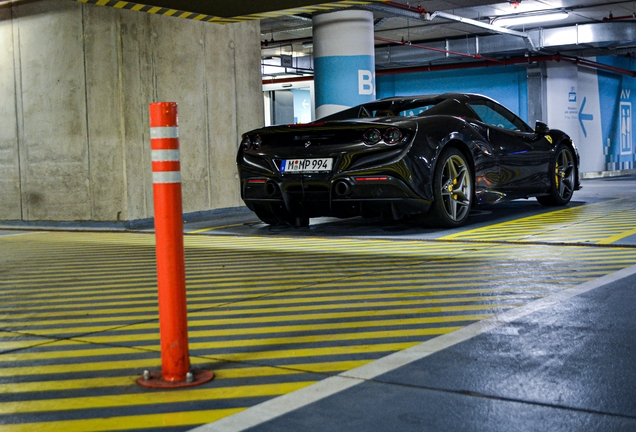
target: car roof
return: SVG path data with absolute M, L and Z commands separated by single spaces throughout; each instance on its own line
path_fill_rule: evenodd
M 409 100 L 413 101 L 434 99 L 435 100 L 456 99 L 462 102 L 467 102 L 471 100 L 481 99 L 482 100 L 494 100 L 486 96 L 480 94 L 470 93 L 448 92 L 441 94 L 416 95 L 410 96 L 396 96 L 378 99 L 374 102 L 387 101 L 402 101 Z

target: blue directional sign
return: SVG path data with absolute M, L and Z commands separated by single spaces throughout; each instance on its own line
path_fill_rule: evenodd
M 586 136 L 587 138 L 587 133 L 585 128 L 584 121 L 592 121 L 594 118 L 592 114 L 586 114 L 583 112 L 585 107 L 586 101 L 586 97 L 583 98 L 582 104 L 579 110 L 578 118 L 585 138 Z

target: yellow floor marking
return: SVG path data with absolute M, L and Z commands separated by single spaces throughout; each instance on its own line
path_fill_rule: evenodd
M 554 211 L 465 231 L 442 237 L 438 240 L 462 240 L 473 239 L 485 241 L 491 240 L 508 241 L 541 241 L 552 242 L 556 241 L 570 243 L 581 242 L 601 244 L 609 244 L 636 233 L 633 227 L 636 223 L 636 217 L 634 203 L 621 198 L 608 201 Z
M 359 279 L 363 279 L 362 276 L 355 276 L 355 281 L 351 278 L 318 282 L 309 286 L 303 286 L 287 288 L 273 285 L 259 286 L 255 284 L 243 285 L 239 284 L 235 287 L 229 287 L 219 279 L 212 277 L 205 283 L 196 283 L 188 282 L 187 291 L 193 300 L 205 295 L 234 293 L 239 292 L 249 293 L 253 295 L 260 295 L 264 293 L 277 293 L 285 289 L 289 292 L 291 288 L 298 292 L 307 292 L 315 294 L 328 293 L 329 289 L 333 292 L 342 292 L 342 286 L 353 287 L 347 288 L 347 292 L 358 291 L 380 292 L 390 290 L 407 290 L 436 287 L 443 287 L 454 282 L 456 286 L 463 286 L 456 284 L 460 281 L 474 282 L 476 276 L 485 281 L 498 280 L 495 276 L 476 275 L 472 277 L 458 277 L 434 275 L 422 273 L 419 280 L 413 277 L 415 272 L 411 272 L 411 278 L 391 281 L 391 286 L 387 288 L 385 279 L 396 278 L 396 275 L 374 275 L 375 281 L 365 281 L 367 286 L 360 287 Z M 69 293 L 58 290 L 58 295 L 67 301 L 75 298 L 88 299 L 87 294 L 93 294 L 95 290 L 86 291 L 80 291 Z M 131 291 L 141 291 L 132 287 L 128 289 L 107 290 L 108 296 L 94 297 L 95 300 L 104 300 L 108 298 L 114 298 L 119 293 L 127 293 Z M 144 293 L 126 296 L 126 298 L 157 296 L 156 287 L 143 289 Z M 33 294 L 31 290 L 28 297 L 33 300 L 29 303 L 33 304 L 38 300 L 48 301 L 47 294 Z M 448 281 L 442 284 L 422 284 L 421 278 L 444 280 L 451 278 L 453 282 Z M 6 295 L 5 298 L 24 298 L 24 288 L 21 292 L 17 292 L 13 295 Z M 596 273 L 588 272 L 593 275 L 601 271 L 597 269 Z M 500 274 L 506 274 L 503 270 Z M 104 289 L 100 285 L 100 290 Z
M 355 361 L 348 361 L 315 363 L 293 364 L 282 367 L 273 366 L 251 367 L 241 367 L 229 369 L 213 369 L 215 380 L 286 375 L 305 373 L 328 373 L 339 372 L 352 369 L 368 363 L 373 360 L 359 360 Z M 0 384 L 0 394 L 57 391 L 83 389 L 129 386 L 135 385 L 139 375 L 132 376 L 108 377 L 45 381 Z
M 480 271 L 473 268 L 475 264 L 467 264 L 460 266 L 445 266 L 446 271 L 443 273 L 429 269 L 422 269 L 415 267 L 409 267 L 409 279 L 417 280 L 416 276 L 420 278 L 451 278 L 455 280 L 473 280 L 477 277 L 487 280 L 505 275 L 509 272 L 517 277 L 518 271 L 514 264 L 509 264 L 509 270 L 503 265 L 499 265 L 497 275 L 491 277 L 492 271 Z M 216 286 L 218 282 L 226 282 L 234 279 L 239 280 L 245 280 L 250 274 L 243 271 L 231 278 L 223 273 L 208 271 L 205 278 L 188 277 L 188 291 L 194 294 L 205 293 L 212 293 L 235 292 L 239 287 L 243 291 L 255 292 L 272 290 L 276 287 L 266 286 L 236 287 L 220 288 Z M 140 288 L 138 284 L 124 280 L 111 286 L 99 284 L 99 291 L 110 294 L 138 292 L 148 295 L 156 295 L 156 281 L 147 287 Z M 51 290 L 51 276 L 44 278 L 39 282 L 47 281 L 47 288 L 33 289 L 30 284 L 14 290 L 2 290 L 7 298 L 24 296 L 25 289 L 29 289 L 29 298 L 38 298 L 49 299 Z M 95 288 L 86 289 L 87 281 L 79 281 L 72 284 L 65 282 L 65 286 L 74 285 L 81 286 L 81 289 L 73 287 L 65 288 L 57 286 L 55 291 L 67 296 L 78 295 L 94 294 Z M 595 266 L 586 266 L 586 271 L 577 271 L 577 274 L 584 274 L 589 271 L 592 275 L 607 270 L 607 265 L 597 265 Z M 334 279 L 338 276 L 346 276 L 348 279 L 368 275 L 369 273 L 356 274 L 343 272 L 342 274 L 330 274 Z M 378 276 L 386 279 L 404 272 L 404 268 L 399 271 L 383 272 Z M 18 286 L 22 280 L 7 278 L 5 283 Z M 460 272 L 470 270 L 471 276 L 455 276 L 452 272 Z M 262 276 L 263 281 L 272 279 L 276 280 L 277 276 Z M 569 270 L 563 270 L 563 273 L 555 275 L 560 278 L 567 274 Z M 311 275 L 315 270 L 307 269 L 306 274 Z M 320 288 L 328 282 L 315 285 Z M 34 283 L 33 286 L 41 286 L 41 283 Z M 333 285 L 339 285 L 334 280 Z M 595 273 L 590 272 L 596 269 Z M 83 272 L 81 276 L 86 276 Z M 215 288 L 210 288 L 211 284 Z
M 57 391 L 81 389 L 100 388 L 112 387 L 131 386 L 135 385 L 136 381 L 140 376 L 126 376 L 122 377 L 92 378 L 65 380 L 29 382 L 6 384 L 0 384 L 0 394 L 35 392 Z
M 455 326 L 453 327 L 437 327 L 418 329 L 390 330 L 375 331 L 348 333 L 322 334 L 307 336 L 288 336 L 276 338 L 243 339 L 239 340 L 227 340 L 216 342 L 191 342 L 189 347 L 193 350 L 198 350 L 232 348 L 237 348 L 251 346 L 266 346 L 270 345 L 279 346 L 283 346 L 289 344 L 312 344 L 324 342 L 343 341 L 354 341 L 368 339 L 379 340 L 389 338 L 396 339 L 421 336 L 440 335 L 450 333 L 463 327 Z
M 108 430 L 115 431 L 122 431 L 136 429 L 151 429 L 164 427 L 193 426 L 210 423 L 241 411 L 246 408 L 233 408 L 227 409 L 162 413 L 158 414 L 148 414 L 102 418 L 93 418 L 77 420 L 63 420 L 59 421 L 0 425 L 0 432 L 95 432 Z
M 633 229 L 626 230 L 621 233 L 613 235 L 598 242 L 598 244 L 611 244 L 624 238 L 634 235 L 636 235 L 636 228 L 631 228 Z
M 56 339 L 50 338 L 36 338 L 20 341 L 0 341 L 0 350 L 9 350 L 22 349 L 41 346 L 46 344 L 52 342 L 56 341 Z
M 347 290 L 330 290 L 331 293 L 342 293 L 342 295 L 328 295 L 308 297 L 299 296 L 299 291 L 302 287 L 297 288 L 292 291 L 287 291 L 282 293 L 274 292 L 267 295 L 267 299 L 249 300 L 255 297 L 251 293 L 240 294 L 227 294 L 211 296 L 196 296 L 191 294 L 189 300 L 190 305 L 200 307 L 199 302 L 213 301 L 221 303 L 237 300 L 243 300 L 240 305 L 250 305 L 257 304 L 262 305 L 291 303 L 296 304 L 335 301 L 345 301 L 366 300 L 384 298 L 418 297 L 446 295 L 439 292 L 418 291 L 423 288 L 427 289 L 464 287 L 468 284 L 464 282 L 455 283 L 450 281 L 442 284 L 428 284 L 415 287 L 412 291 L 396 293 L 390 288 L 385 288 L 378 294 L 365 294 L 349 295 Z M 102 300 L 98 297 L 90 298 L 83 297 L 83 303 L 75 302 L 69 305 L 67 298 L 59 298 L 52 303 L 62 303 L 64 308 L 91 308 L 97 306 L 105 306 L 130 305 L 130 301 L 103 301 L 94 302 L 90 300 Z M 21 310 L 30 310 L 55 309 L 56 305 L 44 305 L 21 308 Z M 156 299 L 149 300 L 135 300 L 134 305 L 157 304 Z M 342 289 L 348 286 L 359 286 L 361 281 L 337 283 Z M 6 305 L 13 305 L 34 304 L 29 299 L 23 301 L 7 302 Z M 490 284 L 487 282 L 479 283 L 475 282 L 470 286 L 483 286 Z M 128 296 L 121 296 L 116 298 L 124 299 Z M 380 282 L 375 282 L 379 284 L 387 284 L 384 281 Z M 314 292 L 309 292 L 305 295 L 312 295 Z M 279 297 L 290 297 L 285 299 Z M 463 290 L 458 290 L 459 294 Z
M 352 317 L 363 317 L 397 315 L 404 315 L 403 309 L 395 309 L 391 310 L 381 310 L 335 313 L 310 314 L 279 316 L 265 316 L 253 318 L 237 318 L 205 320 L 191 320 L 196 313 L 190 314 L 190 320 L 188 324 L 189 328 L 227 324 L 264 323 L 271 323 L 295 321 L 306 321 Z M 414 300 L 387 302 L 335 305 L 316 305 L 306 308 L 307 310 L 334 309 L 368 308 L 372 306 L 392 305 L 396 306 L 400 305 L 407 306 L 415 304 L 425 304 L 462 302 L 466 300 L 458 297 L 458 299 L 440 299 Z M 485 304 L 458 306 L 445 306 L 410 309 L 416 313 L 435 313 L 454 312 L 500 310 L 519 306 L 524 303 L 510 303 L 508 304 Z M 117 326 L 83 327 L 52 329 L 29 329 L 29 334 L 42 336 L 51 335 L 94 333 L 117 329 Z M 126 330 L 158 329 L 158 323 L 149 323 L 145 324 L 131 324 L 126 326 Z M 216 312 L 207 312 L 202 316 L 216 315 Z M 476 298 L 476 301 L 488 301 L 483 298 Z M 271 311 L 260 311 L 261 315 Z
M 336 323 L 317 323 L 302 325 L 279 325 L 275 326 L 222 329 L 211 328 L 207 330 L 189 331 L 190 342 L 197 338 L 208 337 L 223 337 L 240 335 L 242 336 L 262 334 L 288 333 L 327 330 L 348 329 L 375 327 L 384 327 L 429 324 L 434 324 L 454 322 L 477 321 L 490 318 L 493 314 L 476 314 L 472 315 L 458 315 L 434 317 L 406 318 L 386 320 L 340 322 Z M 159 339 L 159 333 L 153 334 L 129 334 L 114 336 L 83 337 L 78 340 L 96 344 L 105 343 L 137 342 L 142 341 L 155 341 Z M 57 344 L 67 343 L 63 341 Z
M 409 279 L 393 281 L 397 276 L 391 275 L 384 277 L 380 275 L 373 275 L 375 281 L 371 282 L 362 277 L 349 278 L 335 282 L 331 281 L 321 283 L 319 279 L 309 282 L 291 281 L 292 287 L 287 287 L 283 284 L 271 287 L 267 291 L 274 291 L 267 297 L 296 295 L 298 291 L 310 289 L 314 287 L 337 287 L 341 290 L 331 290 L 331 292 L 343 292 L 342 288 L 351 286 L 359 287 L 363 278 L 366 284 L 371 285 L 402 284 L 415 282 L 415 280 Z M 101 306 L 126 305 L 134 301 L 135 305 L 152 304 L 157 304 L 157 299 L 145 300 L 137 300 L 141 298 L 156 297 L 156 293 L 149 294 L 115 295 L 89 296 L 79 296 L 83 303 L 75 302 L 68 306 L 69 296 L 59 296 L 54 299 L 46 299 L 47 306 L 32 306 L 27 310 L 36 310 L 42 308 L 55 308 L 55 303 L 61 303 L 65 307 L 71 306 L 75 308 L 90 306 L 97 304 Z M 249 298 L 254 297 L 250 290 L 235 289 L 229 289 L 219 295 L 203 295 L 207 293 L 216 293 L 214 289 L 203 292 L 197 292 L 189 291 L 190 301 L 231 300 Z M 424 284 L 412 285 L 411 289 L 428 289 L 465 287 L 467 279 L 462 282 L 458 282 L 454 279 L 442 283 Z M 3 306 L 30 304 L 34 303 L 29 295 L 29 299 L 3 302 Z M 236 286 L 258 284 L 257 280 L 249 282 L 242 281 L 231 284 L 218 282 L 216 286 L 223 287 L 230 285 Z M 390 291 L 394 289 L 386 286 L 375 291 Z M 473 279 L 471 286 L 475 284 L 479 286 L 486 285 L 487 282 L 476 283 Z M 225 292 L 238 292 L 242 292 L 238 294 L 229 294 Z M 491 278 L 483 278 L 487 280 L 494 280 Z M 121 301 L 107 301 L 116 299 Z M 286 291 L 280 293 L 281 289 Z M 315 290 L 309 293 L 314 294 Z M 308 288 L 307 284 L 312 284 Z M 127 299 L 132 301 L 122 301 Z
M 13 402 L 0 402 L 0 414 L 15 414 L 64 410 L 65 411 L 83 409 L 109 408 L 164 404 L 183 402 L 253 397 L 272 396 L 288 393 L 312 384 L 316 381 L 304 381 L 302 382 L 282 383 L 226 387 L 183 389 L 178 392 L 165 391 L 145 392 L 130 394 L 99 396 L 93 396 Z
M 88 234 L 42 233 L 17 240 L 0 238 L 0 262 L 25 263 L 20 267 L 11 266 L 10 278 L 1 278 L 0 290 L 5 300 L 0 307 L 0 317 L 16 331 L 0 333 L 0 349 L 22 349 L 42 342 L 46 345 L 0 355 L 1 389 L 7 402 L 0 404 L 0 411 L 28 421 L 30 412 L 43 412 L 38 418 L 54 419 L 71 410 L 87 410 L 65 415 L 105 417 L 99 409 L 135 404 L 173 409 L 170 403 L 191 402 L 194 408 L 226 407 L 217 398 L 249 398 L 257 387 L 269 398 L 311 383 L 316 376 L 297 374 L 313 370 L 326 374 L 344 371 L 478 320 L 636 262 L 636 249 L 611 247 L 524 245 L 480 242 L 460 242 L 311 238 L 186 236 L 189 307 L 189 315 L 191 364 L 213 370 L 218 380 L 201 388 L 184 390 L 177 399 L 176 393 L 139 390 L 134 383 L 138 372 L 160 368 L 155 297 L 154 236 L 146 234 Z M 0 430 L 44 430 L 40 425 L 58 430 L 99 430 L 123 428 L 150 428 L 171 421 L 180 426 L 192 426 L 213 420 L 190 421 L 187 412 L 114 419 L 93 419 L 0 426 Z M 597 241 L 634 229 L 627 217 L 608 231 L 595 226 L 593 235 L 582 228 L 589 221 L 570 228 L 576 235 Z M 251 363 L 295 363 L 280 367 L 257 366 L 226 368 L 236 362 L 240 365 Z M 45 338 L 77 335 L 90 332 L 90 337 L 52 342 Z M 541 221 L 512 233 L 512 238 L 527 235 L 528 230 L 539 229 Z M 14 339 L 20 328 L 31 336 L 24 340 Z M 214 411 L 195 411 L 195 416 L 222 415 Z M 544 239 L 561 239 L 561 232 L 546 233 Z M 563 214 L 559 223 L 566 227 L 573 215 Z M 252 385 L 257 381 L 277 384 Z M 92 397 L 70 397 L 89 393 Z M 497 233 L 494 241 L 506 237 Z M 108 378 L 118 372 L 125 376 Z M 164 399 L 160 393 L 175 395 Z M 94 378 L 80 379 L 87 374 Z
M 0 315 L 3 319 L 7 319 L 22 327 L 46 325 L 50 326 L 65 323 L 88 323 L 92 320 L 107 321 L 138 321 L 157 318 L 157 307 L 99 308 L 93 304 L 89 304 L 93 309 L 79 312 L 74 310 L 66 311 L 61 308 L 54 308 L 62 310 L 55 312 L 35 312 L 43 309 L 39 308 L 20 308 L 27 311 L 33 310 L 33 312 L 17 314 Z M 228 303 L 223 302 L 203 303 L 190 299 L 190 310 L 209 309 L 205 312 L 188 312 L 190 317 L 213 314 L 224 315 L 234 315 L 254 310 L 249 308 L 258 307 L 254 313 L 261 314 L 279 311 L 296 312 L 319 309 L 334 309 L 364 307 L 369 305 L 363 302 L 352 302 L 345 305 L 332 304 L 316 304 L 312 306 L 304 306 L 305 302 L 292 299 L 277 301 L 268 301 L 269 295 L 262 300 L 247 300 Z M 471 290 L 461 290 L 466 292 L 462 295 L 472 294 L 472 297 L 452 297 L 452 293 L 460 290 L 437 291 L 440 293 L 422 291 L 419 295 L 406 295 L 406 293 L 394 293 L 393 298 L 413 297 L 409 302 L 413 304 L 424 304 L 455 303 L 459 301 L 481 301 L 493 298 L 489 296 L 476 298 L 474 294 L 484 294 L 501 293 L 503 299 L 511 295 L 524 294 L 528 289 L 510 287 L 506 285 L 496 288 L 487 288 Z M 373 302 L 373 306 L 382 306 L 406 303 L 395 303 L 396 300 L 387 300 L 383 302 L 377 301 Z M 78 316 L 85 317 L 75 320 L 50 320 L 45 318 L 54 318 L 61 316 Z M 320 303 L 324 303 L 335 300 L 343 300 L 343 297 L 336 296 L 320 297 Z M 554 286 L 554 281 L 535 281 L 535 287 Z M 362 300 L 369 300 L 374 298 L 383 299 L 387 297 L 370 294 L 365 296 Z M 127 316 L 111 317 L 106 316 L 114 314 L 127 314 Z M 589 278 L 577 278 L 573 283 L 587 280 Z M 277 308 L 259 308 L 267 305 L 279 306 Z M 153 312 L 153 315 L 139 315 L 146 312 Z M 20 323 L 15 320 L 29 320 Z M 215 309 L 221 305 L 224 309 Z M 568 285 L 558 284 L 563 288 Z M 98 326 L 93 329 L 99 330 Z
M 117 370 L 129 369 L 138 370 L 140 374 L 146 369 L 153 369 L 161 367 L 161 360 L 159 356 L 157 358 L 137 360 L 103 361 L 93 362 L 82 362 L 81 367 L 83 372 L 93 372 Z M 76 373 L 78 370 L 78 364 L 55 364 L 53 365 L 24 366 L 0 368 L 0 377 L 14 377 L 18 376 L 23 377 L 53 374 Z M 191 358 L 191 364 L 205 364 L 210 363 L 211 359 Z
M 137 356 L 148 351 L 140 350 L 134 347 L 110 347 L 106 348 L 96 347 L 91 347 L 88 349 L 81 349 L 59 350 L 39 352 L 24 352 L 20 351 L 13 353 L 5 353 L 0 356 L 0 363 L 9 362 L 18 362 L 40 360 L 98 357 L 103 356 L 128 355 L 133 355 Z M 86 347 L 87 345 L 80 342 L 76 342 L 64 341 L 62 346 L 67 347 L 77 346 L 78 347 Z M 57 341 L 47 345 L 47 348 L 58 348 Z M 153 347 L 147 347 L 146 350 L 157 350 Z
M 55 339 L 38 337 L 29 337 L 22 340 L 18 339 L 24 337 L 23 335 L 17 333 L 0 331 L 0 350 L 12 350 L 16 349 L 27 348 L 44 344 L 55 341 Z
M 245 225 L 245 223 L 242 223 L 238 224 L 231 224 L 225 225 L 206 228 L 188 231 L 184 231 L 186 232 L 183 234 L 197 234 L 207 232 L 214 230 L 216 230 L 230 228 L 241 226 Z
M 347 329 L 374 327 L 384 327 L 442 323 L 485 320 L 493 314 L 473 314 L 471 315 L 456 315 L 433 317 L 405 318 L 386 320 L 339 322 L 335 323 L 317 323 L 302 325 L 283 325 L 263 327 L 256 327 L 224 329 L 212 328 L 205 330 L 188 331 L 190 340 L 202 337 L 214 337 L 227 336 L 284 333 L 326 330 Z M 78 342 L 98 344 L 149 341 L 155 341 L 159 339 L 159 333 L 145 334 L 129 334 L 130 328 L 126 327 L 127 333 L 123 335 L 113 336 L 96 336 L 82 337 L 72 340 L 39 339 L 28 344 L 20 342 L 0 342 L 0 348 L 5 349 L 23 348 L 55 342 L 55 346 L 73 345 Z M 540 296 L 531 296 L 535 298 Z
M 271 251 L 279 255 L 287 252 L 296 253 L 300 251 L 304 254 L 321 253 L 344 253 L 351 256 L 379 255 L 383 257 L 410 256 L 429 256 L 444 252 L 448 255 L 451 251 L 460 252 L 464 245 L 429 243 L 424 244 L 420 242 L 404 241 L 342 239 L 308 238 L 299 239 L 285 238 L 269 238 L 265 237 L 253 238 L 226 236 L 217 237 L 203 236 L 186 236 L 185 241 L 187 247 L 217 248 L 226 251 Z M 142 235 L 126 239 L 126 245 L 135 244 L 152 245 L 151 239 L 146 238 Z M 86 237 L 76 241 L 89 243 L 96 240 Z M 489 246 L 482 246 L 483 250 Z
M 454 277 L 450 274 L 438 275 L 414 271 L 406 279 L 393 274 L 373 274 L 340 276 L 311 279 L 303 281 L 282 281 L 270 284 L 265 280 L 258 282 L 255 276 L 247 275 L 235 282 L 227 282 L 222 278 L 211 277 L 204 282 L 187 282 L 187 292 L 192 300 L 224 299 L 231 300 L 240 296 L 279 293 L 275 295 L 287 295 L 302 292 L 318 294 L 328 289 L 342 292 L 345 287 L 348 291 L 384 291 L 393 290 L 453 288 L 476 284 L 481 287 L 491 281 L 500 281 L 502 276 L 509 274 L 521 280 L 537 276 L 528 271 L 524 272 L 501 269 L 496 276 L 476 274 L 472 277 Z M 20 292 L 4 297 L 13 300 L 4 302 L 2 306 L 8 305 L 31 304 L 33 308 L 41 308 L 40 303 L 63 303 L 72 300 L 80 300 L 84 302 L 95 301 L 105 305 L 122 303 L 111 300 L 127 299 L 136 304 L 151 301 L 147 298 L 156 298 L 157 291 L 155 286 L 143 289 L 142 293 L 130 294 L 130 291 L 138 291 L 133 284 L 130 289 L 107 290 L 102 286 L 96 283 L 94 290 L 65 293 L 60 290 L 55 299 L 47 298 L 46 294 L 29 294 L 29 300 L 23 300 L 26 287 Z M 560 269 L 545 280 L 552 280 L 556 277 L 566 277 L 572 273 L 567 269 Z M 588 270 L 575 273 L 595 275 L 607 269 L 605 265 L 602 270 Z M 103 295 L 94 295 L 95 288 L 101 290 Z
M 395 343 L 355 345 L 340 347 L 310 349 L 267 351 L 252 353 L 217 354 L 204 356 L 191 354 L 190 360 L 193 365 L 206 365 L 219 361 L 244 361 L 248 363 L 254 361 L 272 359 L 281 359 L 299 357 L 369 354 L 389 353 L 410 347 L 420 342 L 410 342 L 406 343 Z M 86 362 L 81 362 L 82 372 L 130 369 L 139 370 L 139 374 L 145 369 L 153 369 L 161 367 L 161 360 L 158 352 L 157 358 L 153 359 Z M 0 368 L 0 377 L 22 376 L 69 373 L 78 372 L 78 364 L 39 365 L 35 367 L 31 366 Z
M 358 361 L 342 361 L 315 363 L 293 364 L 282 366 L 273 366 L 271 373 L 255 373 L 252 369 L 260 368 L 242 368 L 219 370 L 211 369 L 217 373 L 228 375 L 227 378 L 244 378 L 252 376 L 261 376 L 276 375 L 280 371 L 296 369 L 300 371 L 321 373 L 348 370 L 366 363 L 372 360 L 362 360 Z M 154 370 L 161 368 L 161 359 L 154 359 L 82 363 L 82 371 L 87 372 L 112 371 L 129 369 L 138 370 L 140 375 L 146 369 Z M 0 368 L 0 377 L 31 376 L 68 373 L 77 372 L 77 364 L 63 364 L 61 365 L 46 365 L 35 368 L 29 366 L 9 368 Z M 210 363 L 214 363 L 213 359 L 191 356 L 191 364 L 196 365 L 205 365 L 206 368 L 210 368 Z
M 420 343 L 421 341 L 416 342 L 408 342 L 376 344 L 372 343 L 364 345 L 342 346 L 336 346 L 325 348 L 295 348 L 288 350 L 263 351 L 239 353 L 206 355 L 206 357 L 236 362 L 247 362 L 272 359 L 276 359 L 326 356 L 343 355 L 352 355 L 366 353 L 373 353 L 392 352 L 409 348 Z
M 369 304 L 360 303 L 342 305 L 288 306 L 276 308 L 258 309 L 251 309 L 211 310 L 203 312 L 192 312 L 187 315 L 191 318 L 189 326 L 193 328 L 202 326 L 243 323 L 273 322 L 275 318 L 264 321 L 260 318 L 255 318 L 237 321 L 237 319 L 208 321 L 192 320 L 192 318 L 215 316 L 222 316 L 248 314 L 262 314 L 286 312 L 289 318 L 281 318 L 281 321 L 320 319 L 345 318 L 369 315 L 369 312 L 361 312 L 341 313 L 335 312 L 321 315 L 288 315 L 294 313 L 307 311 L 369 308 Z M 159 318 L 156 314 L 150 315 L 140 315 L 120 317 L 113 317 L 85 318 L 58 320 L 48 320 L 36 321 L 35 318 L 64 315 L 56 313 L 57 314 L 31 314 L 21 315 L 20 319 L 30 319 L 15 325 L 15 327 L 26 328 L 36 326 L 69 325 L 125 321 L 136 328 L 139 324 L 130 323 L 131 320 L 138 321 L 146 321 Z M 412 306 L 426 304 L 450 303 L 464 301 L 468 302 L 481 301 L 504 300 L 520 298 L 536 298 L 539 294 L 533 294 L 534 290 L 530 289 L 527 293 L 504 295 L 493 297 L 468 297 L 453 299 L 423 299 L 408 301 L 374 302 L 373 307 Z M 373 314 L 382 313 L 388 315 L 394 315 L 412 313 L 435 313 L 439 309 L 417 309 L 409 308 L 388 310 L 381 312 L 373 312 Z M 72 332 L 83 333 L 92 333 L 100 331 L 114 330 L 122 325 L 113 324 L 106 326 L 82 327 L 74 328 Z M 147 329 L 158 328 L 158 324 L 141 324 Z M 507 292 L 502 289 L 498 292 Z M 105 314 L 113 312 L 104 311 Z
M 425 336 L 446 334 L 457 330 L 462 327 L 438 327 L 419 329 L 397 330 L 389 330 L 370 332 L 340 333 L 334 334 L 323 334 L 312 336 L 291 336 L 276 338 L 269 338 L 226 340 L 215 342 L 189 342 L 190 351 L 212 349 L 237 348 L 252 346 L 267 346 L 271 345 L 278 346 L 293 344 L 313 344 L 321 342 L 346 341 L 353 341 L 365 339 L 372 339 L 379 340 L 387 338 L 393 338 L 397 339 L 406 337 Z M 135 349 L 138 347 L 124 348 L 103 348 L 92 347 L 85 349 L 78 349 L 23 353 L 10 353 L 0 356 L 0 362 L 35 361 L 39 360 L 70 359 L 122 355 L 138 355 L 145 351 Z M 143 345 L 143 350 L 160 351 L 160 345 Z M 57 347 L 58 345 L 54 343 L 49 347 Z

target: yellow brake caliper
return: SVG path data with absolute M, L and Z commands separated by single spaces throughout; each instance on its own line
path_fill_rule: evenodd
M 452 183 L 453 183 L 453 185 L 449 185 L 448 190 L 452 193 L 453 191 L 453 186 L 457 185 L 457 179 L 455 178 Z M 457 194 L 452 194 L 452 197 L 455 200 L 457 200 Z

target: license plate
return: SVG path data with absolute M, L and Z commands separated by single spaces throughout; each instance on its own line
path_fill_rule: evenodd
M 332 165 L 333 161 L 332 158 L 313 158 L 311 159 L 287 159 L 281 161 L 281 173 L 302 173 L 325 172 L 330 172 L 332 169 Z

